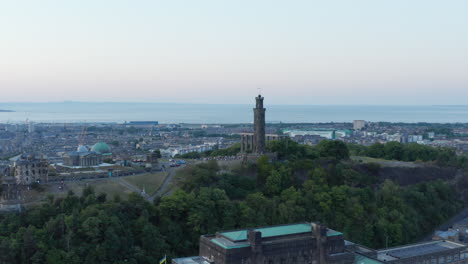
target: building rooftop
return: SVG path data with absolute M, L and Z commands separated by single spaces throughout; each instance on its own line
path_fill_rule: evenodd
M 447 231 L 437 231 L 436 230 L 435 235 L 442 238 L 447 239 L 450 237 L 456 236 L 459 232 L 460 231 L 454 230 L 449 230 Z
M 262 237 L 264 238 L 278 236 L 294 234 L 302 233 L 311 232 L 311 228 L 310 224 L 294 224 L 296 225 L 291 225 L 277 226 L 261 228 L 253 229 L 262 233 Z M 247 234 L 248 230 L 237 230 L 239 231 L 223 232 L 219 233 L 232 241 L 238 241 L 247 240 Z
M 299 224 L 282 225 L 276 226 L 266 227 L 251 229 L 252 230 L 261 232 L 263 238 L 275 237 L 280 236 L 297 234 L 313 232 L 311 226 L 309 223 L 301 223 Z M 247 233 L 250 229 L 243 229 L 245 230 L 228 231 L 218 233 L 222 236 L 234 242 L 244 241 L 247 240 Z M 329 229 L 327 231 L 327 236 L 342 235 L 342 233 Z
M 227 249 L 240 248 L 247 247 L 251 246 L 249 242 L 245 240 L 246 241 L 235 242 L 225 238 L 226 237 L 219 237 L 217 238 L 211 239 L 211 241 L 220 246 Z
M 408 258 L 441 252 L 457 248 L 462 248 L 467 246 L 462 244 L 449 241 L 431 241 L 433 242 L 422 243 L 393 248 L 378 251 L 378 259 L 382 261 L 388 261 Z

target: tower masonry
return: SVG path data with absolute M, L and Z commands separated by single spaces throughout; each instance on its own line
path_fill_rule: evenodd
M 266 110 L 263 104 L 264 97 L 258 94 L 258 97 L 255 97 L 256 101 L 256 106 L 257 107 L 253 108 L 254 114 L 254 123 L 253 132 L 241 133 L 241 153 L 248 154 L 246 153 L 251 153 L 255 156 L 261 155 L 266 153 L 266 143 L 271 141 L 283 139 L 283 136 L 276 134 L 266 134 L 265 115 Z
M 263 103 L 264 97 L 260 96 L 259 94 L 257 98 L 256 96 L 256 107 L 252 110 L 254 110 L 254 148 L 255 146 L 254 152 L 258 154 L 262 154 L 265 153 L 265 113 L 266 109 L 263 107 Z

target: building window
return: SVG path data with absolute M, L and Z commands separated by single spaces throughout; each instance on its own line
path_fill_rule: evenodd
M 459 259 L 459 254 L 457 253 L 453 256 L 453 260 L 456 261 L 460 260 Z
M 441 256 L 440 258 L 439 256 L 439 264 L 444 264 L 445 262 L 445 257 Z
M 452 256 L 450 255 L 448 256 L 447 257 L 447 263 L 453 262 L 452 261 Z
M 436 264 L 436 262 L 437 262 L 435 257 L 431 257 L 431 264 Z

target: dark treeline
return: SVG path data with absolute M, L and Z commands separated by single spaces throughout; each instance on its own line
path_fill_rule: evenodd
M 190 152 L 182 155 L 178 154 L 174 157 L 176 158 L 189 159 L 197 159 L 205 157 L 214 157 L 229 156 L 233 156 L 237 155 L 240 151 L 240 143 L 236 143 L 231 146 L 225 149 L 216 149 L 200 153 L 198 152 Z
M 451 148 L 436 148 L 415 143 L 403 144 L 396 142 L 389 142 L 384 144 L 376 143 L 368 147 L 361 145 L 349 145 L 349 147 L 354 154 L 358 155 L 391 160 L 408 161 L 415 161 L 432 162 L 437 165 L 442 166 L 464 167 L 468 165 L 468 160 L 466 156 L 457 156 L 455 150 Z
M 344 232 L 347 239 L 375 248 L 407 243 L 417 240 L 457 212 L 463 204 L 456 199 L 456 194 L 447 183 L 441 181 L 429 182 L 403 188 L 390 181 L 379 182 L 371 167 L 366 174 L 353 170 L 352 162 L 348 160 L 349 152 L 346 145 L 338 141 L 324 141 L 315 147 L 304 146 L 289 140 L 270 144 L 269 149 L 278 153 L 279 161 L 271 162 L 267 156 L 263 156 L 253 163 L 236 167 L 231 170 L 221 169 L 215 161 L 185 167 L 179 173 L 179 188 L 170 195 L 156 200 L 153 205 L 136 194 L 131 194 L 127 202 L 116 197 L 107 200 L 104 194 L 95 194 L 92 188 L 87 188 L 80 197 L 70 193 L 64 198 L 50 198 L 42 205 L 19 214 L 9 214 L 0 216 L 0 263 L 101 263 L 156 263 L 161 256 L 176 257 L 197 254 L 199 236 L 222 230 L 307 221 L 320 221 L 332 228 Z

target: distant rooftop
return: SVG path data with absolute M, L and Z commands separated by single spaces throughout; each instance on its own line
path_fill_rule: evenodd
M 437 231 L 436 230 L 435 235 L 442 238 L 447 239 L 450 237 L 456 236 L 459 232 L 456 230 L 450 230 L 446 231 Z
M 157 121 L 131 121 L 126 124 L 133 125 L 157 125 L 160 123 Z
M 422 243 L 388 249 L 378 251 L 378 259 L 384 261 L 388 261 L 408 258 L 446 251 L 457 248 L 462 248 L 467 246 L 462 244 L 448 241 L 431 241 L 433 242 Z

